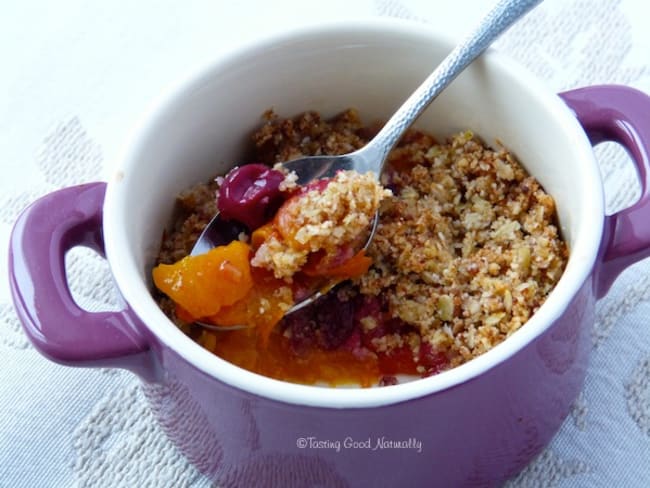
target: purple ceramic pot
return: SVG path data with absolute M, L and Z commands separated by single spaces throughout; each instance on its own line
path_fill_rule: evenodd
M 67 365 L 127 368 L 141 377 L 152 408 L 165 431 L 191 462 L 224 486 L 489 486 L 499 484 L 519 471 L 552 439 L 581 388 L 587 365 L 595 302 L 626 266 L 650 254 L 648 159 L 650 98 L 634 89 L 616 86 L 589 87 L 555 96 L 524 70 L 490 51 L 461 75 L 419 120 L 418 126 L 441 136 L 469 127 L 490 143 L 499 137 L 556 199 L 562 232 L 570 247 L 571 258 L 557 287 L 532 319 L 503 343 L 471 362 L 433 377 L 382 388 L 340 389 L 288 384 L 244 371 L 203 350 L 173 326 L 151 299 L 150 269 L 177 192 L 226 169 L 242 154 L 246 136 L 259 122 L 259 115 L 270 106 L 287 115 L 314 108 L 326 116 L 353 105 L 366 121 L 388 116 L 453 45 L 422 25 L 385 20 L 347 23 L 294 31 L 253 44 L 218 60 L 182 82 L 152 108 L 132 135 L 111 181 L 67 188 L 39 199 L 23 213 L 14 227 L 10 252 L 10 278 L 16 309 L 33 344 L 48 358 Z M 82 310 L 72 300 L 64 272 L 64 252 L 82 244 L 106 255 L 125 303 L 121 312 L 90 313 Z M 590 145 L 606 140 L 618 142 L 629 150 L 642 183 L 642 195 L 636 205 L 605 217 L 602 181 Z

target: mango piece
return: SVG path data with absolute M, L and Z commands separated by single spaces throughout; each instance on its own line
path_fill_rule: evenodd
M 333 267 L 326 271 L 325 276 L 335 277 L 341 279 L 350 279 L 360 277 L 366 273 L 372 263 L 372 258 L 365 255 L 365 250 L 361 250 L 351 258 L 338 266 Z
M 269 222 L 257 228 L 251 235 L 251 245 L 253 250 L 255 251 L 267 240 L 273 236 L 280 237 L 276 230 L 273 222 Z
M 356 278 L 366 273 L 372 263 L 372 258 L 365 255 L 365 250 L 362 249 L 350 258 L 338 263 L 338 259 L 332 259 L 323 253 L 314 253 L 315 259 L 309 261 L 302 271 L 307 275 L 313 277 L 329 277 L 342 280 Z
M 257 329 L 258 336 L 263 343 L 267 343 L 269 335 L 275 326 L 283 317 L 286 311 L 293 303 L 293 293 L 291 289 L 284 281 L 276 279 L 271 275 L 265 276 L 258 272 L 254 279 L 255 284 L 242 299 L 231 305 L 223 307 L 219 312 L 209 317 L 207 321 L 222 326 L 248 325 Z
M 216 314 L 222 307 L 231 305 L 246 296 L 253 285 L 249 261 L 251 251 L 248 245 L 239 241 L 234 241 L 227 245 L 217 247 L 204 254 L 193 256 L 188 256 L 171 265 L 162 264 L 156 267 L 152 272 L 155 285 L 181 307 L 190 316 L 196 319 Z
M 295 237 L 300 227 L 297 218 L 300 213 L 302 194 L 297 194 L 286 200 L 277 212 L 273 221 L 274 228 L 288 245 L 297 250 L 305 249 L 305 245 L 297 241 Z

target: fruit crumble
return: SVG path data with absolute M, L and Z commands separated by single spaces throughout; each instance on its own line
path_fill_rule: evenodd
M 364 146 L 380 126 L 363 126 L 355 110 L 347 110 L 328 121 L 311 111 L 286 119 L 267 111 L 262 127 L 253 135 L 254 164 L 245 165 L 226 175 L 186 190 L 177 197 L 178 214 L 171 230 L 165 233 L 154 274 L 157 300 L 164 312 L 189 336 L 217 355 L 244 368 L 274 378 L 301 383 L 354 384 L 363 386 L 396 384 L 398 375 L 428 376 L 455 367 L 491 349 L 519 329 L 542 304 L 559 279 L 568 260 L 568 248 L 559 233 L 554 201 L 502 145 L 492 149 L 467 130 L 441 142 L 418 130 L 409 130 L 390 155 L 380 186 L 374 176 L 343 172 L 330 179 L 298 188 L 293 177 L 273 168 L 276 163 L 310 155 L 347 153 Z M 243 223 L 247 230 L 235 241 L 203 255 L 188 258 L 192 245 L 218 208 L 224 217 Z M 344 281 L 314 304 L 284 316 L 290 306 L 315 287 L 334 281 Z M 253 324 L 252 328 L 222 332 L 211 331 L 194 323 L 198 320 L 228 325 Z M 375 237 L 366 251 L 359 252 L 377 208 L 380 216 Z

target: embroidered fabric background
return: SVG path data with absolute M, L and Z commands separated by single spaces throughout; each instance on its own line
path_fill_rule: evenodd
M 84 2 L 80 0 L 60 0 L 56 5 L 36 0 L 4 4 L 0 24 L 0 56 L 4 65 L 0 82 L 0 148 L 2 175 L 0 182 L 0 248 L 6 253 L 11 226 L 22 208 L 39 196 L 65 186 L 108 178 L 118 146 L 126 137 L 130 125 L 162 88 L 201 62 L 259 34 L 315 21 L 367 16 L 394 16 L 430 23 L 456 36 L 469 29 L 492 2 L 487 0 L 381 0 L 310 2 L 194 1 Z M 151 486 L 198 487 L 211 485 L 177 451 L 161 431 L 148 408 L 143 387 L 135 377 L 122 371 L 65 368 L 50 362 L 38 354 L 25 338 L 11 304 L 6 278 L 0 282 L 0 487 L 114 487 Z M 507 486 L 511 487 L 650 487 L 650 263 L 646 260 L 627 270 L 597 307 L 592 356 L 585 386 L 563 426 L 548 448 Z M 547 0 L 495 45 L 527 67 L 557 91 L 598 83 L 622 83 L 650 92 L 650 33 L 647 28 L 650 9 L 643 0 Z M 106 262 L 91 252 L 75 248 L 65 260 L 75 299 L 90 311 L 116 309 L 117 298 Z M 610 213 L 633 202 L 640 189 L 625 152 L 611 143 L 596 148 L 606 185 L 606 195 Z M 0 260 L 0 271 L 7 276 L 7 256 Z

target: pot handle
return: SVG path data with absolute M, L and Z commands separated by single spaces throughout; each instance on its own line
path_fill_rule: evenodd
M 147 379 L 151 379 L 155 369 L 151 360 L 148 343 L 141 331 L 143 327 L 136 316 L 126 304 L 123 310 L 115 312 L 89 312 L 80 308 L 71 296 L 65 272 L 65 252 L 76 246 L 88 246 L 104 257 L 102 226 L 102 213 L 106 184 L 99 182 L 65 188 L 46 195 L 25 209 L 15 223 L 10 240 L 9 259 L 9 276 L 12 295 L 17 313 L 30 340 L 43 355 L 54 361 L 73 366 L 123 367 Z
M 598 298 L 604 296 L 616 278 L 626 267 L 650 255 L 650 187 L 649 183 L 650 173 L 650 97 L 641 91 L 625 86 L 609 85 L 587 87 L 561 93 L 560 97 L 572 108 L 593 145 L 606 141 L 619 143 L 626 149 L 635 165 L 641 185 L 641 197 L 635 204 L 614 214 L 605 217 L 604 233 L 599 258 L 595 273 L 595 293 Z

